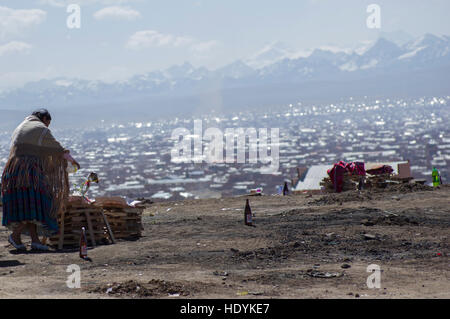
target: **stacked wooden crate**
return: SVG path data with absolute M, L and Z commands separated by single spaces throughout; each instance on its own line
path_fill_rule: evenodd
M 70 198 L 65 210 L 58 216 L 58 222 L 60 226 L 60 234 L 50 238 L 50 244 L 57 245 L 61 248 L 63 246 L 69 246 L 78 245 L 79 243 L 82 227 L 85 227 L 88 243 L 94 246 L 98 243 L 105 243 L 110 241 L 110 237 L 108 233 L 106 224 L 103 216 L 103 212 L 102 208 L 90 204 L 80 197 L 78 195 Z M 63 233 L 63 239 L 61 239 L 61 233 Z
M 365 186 L 366 188 L 377 189 L 381 189 L 386 188 L 389 183 L 389 179 L 391 178 L 391 174 L 381 174 L 379 175 L 368 175 L 368 178 L 366 178 Z
M 137 238 L 141 236 L 142 226 L 142 217 L 143 207 L 130 207 L 123 198 L 117 197 L 98 197 L 94 203 L 89 203 L 81 197 L 77 196 L 71 196 L 65 210 L 58 216 L 58 221 L 60 226 L 60 234 L 50 238 L 50 245 L 58 245 L 58 247 L 78 245 L 80 240 L 81 228 L 85 227 L 88 244 L 95 247 L 98 244 L 102 244 L 115 243 L 115 239 L 126 239 Z M 61 239 L 61 233 L 64 234 Z
M 135 207 L 129 206 L 123 198 L 119 197 L 98 197 L 93 205 L 102 208 L 111 228 L 115 238 L 122 239 L 128 239 L 140 237 L 143 229 L 142 224 L 142 213 L 144 208 L 139 206 Z
M 360 176 L 356 175 L 344 174 L 343 179 L 342 191 L 346 191 L 358 189 L 357 188 L 359 182 Z M 326 177 L 321 181 L 320 185 L 324 187 L 324 191 L 328 193 L 334 193 L 335 191 L 333 184 L 330 178 L 331 177 Z

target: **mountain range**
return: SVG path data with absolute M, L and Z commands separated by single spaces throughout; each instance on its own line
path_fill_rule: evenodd
M 38 105 L 68 113 L 86 112 L 90 114 L 115 117 L 120 114 L 139 116 L 143 115 L 162 116 L 181 114 L 198 114 L 204 112 L 238 110 L 243 107 L 265 107 L 300 101 L 321 101 L 360 96 L 415 96 L 433 94 L 450 94 L 450 36 L 425 35 L 399 45 L 382 37 L 363 50 L 348 50 L 316 49 L 306 54 L 293 54 L 280 43 L 275 43 L 266 47 L 257 54 L 245 60 L 239 60 L 216 70 L 193 66 L 188 62 L 163 70 L 137 75 L 126 81 L 110 83 L 63 78 L 31 82 L 20 88 L 0 94 L 0 110 L 28 110 Z

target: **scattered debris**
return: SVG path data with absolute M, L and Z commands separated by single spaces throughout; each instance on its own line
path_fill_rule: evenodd
M 88 290 L 89 293 L 105 293 L 110 295 L 119 296 L 153 297 L 157 296 L 161 297 L 166 296 L 174 297 L 183 296 L 185 297 L 191 295 L 191 291 L 195 292 L 199 290 L 194 284 L 191 287 L 181 283 L 171 282 L 161 280 L 153 279 L 146 283 L 131 280 L 121 283 L 113 283 L 98 287 Z
M 335 272 L 322 272 L 315 270 L 309 269 L 307 272 L 308 275 L 312 277 L 319 278 L 330 278 L 339 277 L 343 276 L 343 273 Z
M 228 273 L 225 271 L 220 271 L 222 272 L 216 271 L 215 271 L 212 273 L 216 276 L 226 276 L 224 277 L 228 276 Z
M 262 187 L 259 187 L 255 189 L 251 189 L 249 195 L 247 196 L 261 196 L 263 191 Z

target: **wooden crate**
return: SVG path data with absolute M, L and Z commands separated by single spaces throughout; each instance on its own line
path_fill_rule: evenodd
M 116 238 L 125 238 L 140 237 L 143 229 L 142 224 L 142 216 L 143 208 L 123 207 L 104 207 L 104 213 L 108 219 L 112 230 Z
M 60 230 L 64 232 L 63 238 L 58 235 L 50 238 L 50 244 L 56 245 L 60 248 L 67 246 L 79 245 L 80 236 L 82 227 L 85 226 L 88 244 L 95 247 L 97 244 L 114 243 L 116 238 L 122 239 L 135 238 L 141 237 L 143 228 L 142 225 L 142 217 L 143 207 L 130 207 L 123 198 L 117 197 L 100 197 L 93 203 L 86 202 L 82 197 L 76 196 L 70 197 L 65 209 L 58 217 L 58 221 L 60 225 Z
M 102 215 L 103 211 L 101 207 L 97 207 L 82 201 L 77 200 L 75 201 L 69 201 L 64 212 L 58 216 L 58 222 L 60 226 L 60 234 L 57 235 L 50 238 L 50 245 L 58 245 L 60 249 L 63 246 L 69 246 L 78 245 L 80 239 L 82 227 L 85 227 L 88 244 L 95 246 L 100 243 L 104 243 L 111 240 L 104 220 Z M 63 241 L 60 236 L 62 231 L 64 232 Z

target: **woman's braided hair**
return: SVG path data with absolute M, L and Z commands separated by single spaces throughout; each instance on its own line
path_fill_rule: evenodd
M 36 110 L 31 114 L 37 117 L 42 121 L 45 119 L 50 120 L 52 119 L 50 114 L 48 110 L 44 108 L 43 108 Z

